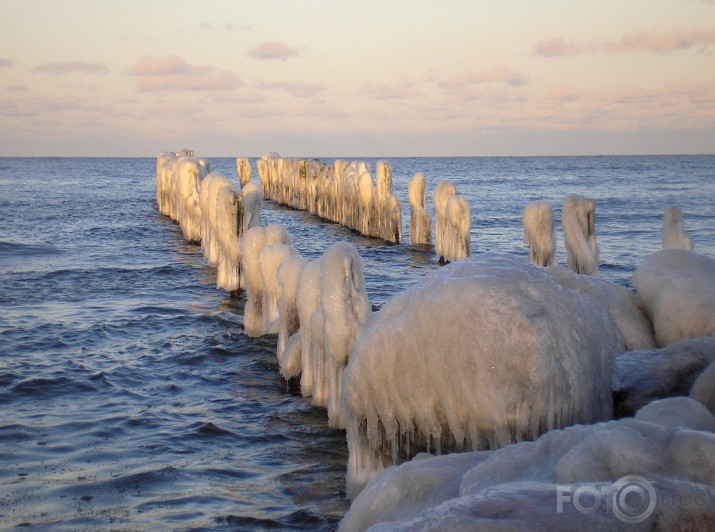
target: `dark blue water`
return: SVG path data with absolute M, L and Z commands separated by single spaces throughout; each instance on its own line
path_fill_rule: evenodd
M 198 247 L 185 243 L 177 225 L 158 214 L 155 204 L 154 159 L 0 159 L 0 528 L 27 527 L 57 530 L 112 528 L 153 529 L 333 529 L 348 507 L 343 485 L 347 455 L 344 432 L 328 428 L 325 413 L 289 391 L 278 375 L 274 352 L 276 338 L 249 339 L 242 333 L 243 298 L 233 299 L 215 288 L 215 272 L 207 266 Z M 428 199 L 438 179 L 451 179 L 472 204 L 472 252 L 503 251 L 526 255 L 520 220 L 526 202 L 551 200 L 559 224 L 560 202 L 567 193 L 578 193 L 597 199 L 597 226 L 601 260 L 600 276 L 627 285 L 640 258 L 659 249 L 663 210 L 670 204 L 680 204 L 695 250 L 715 258 L 715 156 L 683 157 L 437 158 L 392 159 L 394 191 L 402 199 L 405 237 L 408 223 L 406 181 L 419 170 L 428 178 Z M 301 212 L 265 203 L 263 223 L 284 223 L 302 255 L 313 259 L 336 240 L 347 240 L 355 244 L 364 260 L 370 302 L 378 305 L 425 273 L 438 267 L 432 249 L 383 244 Z M 235 178 L 234 159 L 211 159 L 213 167 Z M 560 263 L 565 263 L 563 239 L 558 229 Z

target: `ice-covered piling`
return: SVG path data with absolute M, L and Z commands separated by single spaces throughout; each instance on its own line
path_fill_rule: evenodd
M 248 159 L 240 157 L 236 159 L 237 175 L 241 188 L 251 181 L 251 168 L 250 163 Z
M 410 180 L 408 184 L 408 198 L 411 210 L 409 231 L 410 233 L 410 244 L 431 244 L 431 228 L 432 220 L 426 209 L 426 181 L 423 173 L 417 172 Z
M 529 261 L 539 266 L 550 266 L 556 264 L 554 219 L 553 210 L 550 204 L 546 201 L 529 203 L 525 208 L 522 219 L 522 223 L 524 231 L 524 243 L 529 246 Z
M 685 230 L 682 215 L 681 207 L 673 205 L 666 208 L 664 214 L 662 233 L 662 241 L 663 249 L 680 249 L 693 250 L 693 243 Z
M 568 267 L 579 274 L 592 275 L 597 275 L 599 263 L 599 253 L 596 239 L 595 216 L 595 202 L 591 199 L 576 195 L 570 195 L 563 199 L 562 218 L 562 223 L 568 257 Z
M 401 220 L 401 205 L 392 192 L 392 173 L 388 161 L 377 162 L 377 184 L 373 179 L 369 166 L 363 160 L 349 163 L 338 159 L 331 166 L 314 159 L 302 159 L 282 158 L 276 153 L 266 153 L 257 162 L 258 172 L 266 197 L 281 204 L 307 211 L 320 217 L 347 226 L 366 236 L 380 238 L 392 243 L 399 243 L 402 235 Z

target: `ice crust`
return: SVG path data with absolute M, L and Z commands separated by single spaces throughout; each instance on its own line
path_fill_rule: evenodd
M 708 257 L 683 249 L 667 249 L 652 254 L 643 259 L 634 273 L 632 279 L 645 311 L 653 324 L 658 345 L 665 346 L 682 339 L 706 336 L 715 336 L 715 261 Z
M 558 284 L 546 271 L 511 255 L 487 254 L 457 262 L 419 280 L 414 286 L 390 299 L 360 335 L 353 348 L 343 382 L 342 410 L 346 423 L 349 450 L 348 489 L 351 496 L 376 472 L 418 451 L 465 450 L 500 447 L 516 441 L 533 438 L 550 429 L 577 423 L 591 423 L 610 418 L 612 405 L 610 389 L 611 356 L 625 350 L 625 344 L 606 307 Z
M 619 486 L 616 481 L 636 475 L 652 486 L 656 503 L 650 513 L 643 511 L 642 521 L 629 526 L 637 530 L 712 529 L 715 525 L 715 434 L 702 428 L 715 425 L 715 417 L 689 398 L 662 400 L 648 411 L 644 408 L 636 416 L 649 417 L 659 410 L 648 422 L 631 418 L 586 426 L 580 425 L 549 432 L 533 442 L 520 442 L 493 452 L 466 453 L 457 459 L 448 456 L 419 459 L 391 468 L 371 482 L 355 500 L 340 525 L 340 531 L 368 530 L 450 530 L 459 529 L 512 530 L 570 530 L 583 528 L 601 530 L 622 529 L 626 524 L 613 510 L 611 495 Z M 581 513 L 568 499 L 557 512 L 558 491 L 572 495 L 583 486 L 600 495 L 600 505 L 591 513 Z M 699 414 L 677 419 L 685 403 Z M 595 501 L 583 499 L 582 503 L 590 507 Z

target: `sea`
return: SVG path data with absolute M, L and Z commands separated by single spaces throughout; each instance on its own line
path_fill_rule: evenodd
M 329 428 L 325 411 L 314 407 L 281 380 L 275 355 L 276 337 L 248 338 L 243 331 L 244 298 L 216 289 L 216 270 L 208 266 L 199 247 L 185 241 L 176 223 L 158 213 L 155 197 L 155 158 L 0 158 L 0 529 L 44 530 L 333 530 L 349 507 L 345 491 L 347 451 L 345 432 Z M 579 194 L 596 200 L 596 225 L 600 256 L 599 276 L 631 288 L 631 274 L 645 256 L 661 249 L 662 214 L 668 205 L 680 205 L 685 227 L 698 252 L 715 259 L 715 155 L 693 156 L 384 158 L 392 165 L 394 192 L 403 203 L 403 244 L 393 245 L 364 237 L 344 227 L 267 201 L 263 204 L 263 224 L 284 223 L 298 251 L 308 259 L 318 258 L 334 241 L 352 242 L 364 260 L 367 292 L 375 309 L 425 274 L 440 268 L 432 246 L 408 246 L 409 209 L 405 184 L 418 171 L 426 174 L 429 210 L 433 217 L 432 190 L 440 180 L 451 180 L 471 204 L 471 255 L 499 252 L 528 256 L 520 221 L 525 205 L 547 199 L 555 209 L 558 263 L 567 262 L 560 223 L 561 203 L 566 194 Z M 235 158 L 209 158 L 212 168 L 236 180 Z M 368 162 L 374 172 L 376 159 L 339 157 Z

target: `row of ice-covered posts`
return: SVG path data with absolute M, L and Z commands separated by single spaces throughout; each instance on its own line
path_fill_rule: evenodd
M 326 250 L 320 258 L 308 262 L 293 245 L 285 227 L 276 224 L 263 227 L 261 221 L 262 188 L 272 190 L 271 195 L 281 194 L 301 209 L 301 200 L 281 183 L 296 177 L 262 177 L 263 187 L 250 180 L 250 167 L 245 159 L 236 160 L 240 185 L 217 172 L 211 172 L 208 161 L 195 158 L 189 149 L 178 152 L 163 152 L 157 159 L 157 202 L 159 211 L 178 222 L 186 239 L 200 244 L 207 261 L 218 268 L 217 285 L 227 291 L 245 289 L 244 330 L 251 337 L 278 333 L 276 354 L 281 374 L 288 381 L 299 382 L 302 395 L 311 398 L 313 404 L 327 408 L 330 425 L 344 428 L 346 423 L 340 408 L 342 375 L 354 342 L 373 315 L 365 287 L 363 262 L 353 245 L 340 241 Z M 562 220 L 571 268 L 582 273 L 596 273 L 598 252 L 595 240 L 594 201 L 578 196 L 568 196 L 563 203 Z M 530 246 L 530 261 L 544 266 L 555 263 L 553 210 L 546 201 L 526 206 L 523 218 L 525 239 Z M 441 182 L 435 188 L 435 205 L 437 214 L 436 239 L 443 247 L 450 236 L 439 233 L 446 226 L 439 223 L 442 215 L 449 226 L 468 215 L 469 207 L 455 192 L 453 184 Z M 429 238 L 431 224 L 424 208 L 424 176 L 418 174 L 409 182 L 408 193 L 413 210 L 411 224 Z M 680 210 L 676 207 L 667 209 L 663 229 L 664 247 L 693 247 L 683 229 Z M 323 204 L 316 214 L 350 210 L 350 205 L 326 201 L 306 194 L 306 204 Z M 262 158 L 279 168 L 301 168 L 302 162 L 279 163 L 280 159 Z M 375 216 L 373 209 L 359 209 L 346 217 L 362 222 L 360 212 Z M 389 175 L 389 167 L 383 164 L 378 175 Z M 382 197 L 391 197 L 384 188 Z

